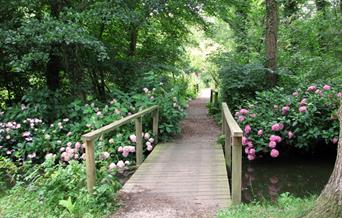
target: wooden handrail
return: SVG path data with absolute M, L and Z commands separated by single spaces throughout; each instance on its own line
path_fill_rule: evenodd
M 224 101 L 222 104 L 222 132 L 225 138 L 225 148 L 224 146 L 226 163 L 229 169 L 231 169 L 232 187 L 231 186 L 232 203 L 237 204 L 241 203 L 241 188 L 242 166 L 242 140 L 243 132 L 233 117 L 226 103 Z
M 156 105 L 141 111 L 135 114 L 126 117 L 112 123 L 103 127 L 83 135 L 82 138 L 83 142 L 86 144 L 86 161 L 87 183 L 88 192 L 92 193 L 96 182 L 96 170 L 94 154 L 94 147 L 95 141 L 101 136 L 135 119 L 136 137 L 136 164 L 139 165 L 143 162 L 143 148 L 142 125 L 142 116 L 148 113 L 152 113 L 153 117 L 153 134 L 155 138 L 155 144 L 159 143 L 158 142 L 158 136 L 159 114 L 159 107 L 160 106 Z

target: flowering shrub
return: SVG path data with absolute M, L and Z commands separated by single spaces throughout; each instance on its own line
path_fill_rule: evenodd
M 312 144 L 318 140 L 323 140 L 328 144 L 330 143 L 337 144 L 338 140 L 338 132 L 339 128 L 336 114 L 339 104 L 339 99 L 342 95 L 338 87 L 333 87 L 327 84 L 318 86 L 311 86 L 299 89 L 291 95 L 285 94 L 285 90 L 281 88 L 276 88 L 270 91 L 258 92 L 255 100 L 249 101 L 246 106 L 235 113 L 236 119 L 245 132 L 241 143 L 245 146 L 244 150 L 249 160 L 253 160 L 259 156 L 269 155 L 274 158 L 281 155 L 280 151 L 292 147 L 309 150 L 312 149 Z
M 175 88 L 169 93 L 162 89 L 152 89 L 144 88 L 141 94 L 136 94 L 132 96 L 116 94 L 117 98 L 113 98 L 106 105 L 99 102 L 84 104 L 80 101 L 76 101 L 68 105 L 63 117 L 50 124 L 42 120 L 43 118 L 34 116 L 37 107 L 29 107 L 25 105 L 18 107 L 8 109 L 8 112 L 1 112 L 0 117 L 0 155 L 20 162 L 28 160 L 35 162 L 42 162 L 45 157 L 57 156 L 57 159 L 63 162 L 68 162 L 71 160 L 81 160 L 85 158 L 84 153 L 84 147 L 81 142 L 81 136 L 86 133 L 101 127 L 112 122 L 156 104 L 160 104 L 160 127 L 161 139 L 179 131 L 178 123 L 185 116 L 184 109 L 186 105 L 186 99 L 177 94 L 179 90 Z M 105 160 L 111 157 L 119 166 L 123 166 L 134 159 L 135 147 L 135 141 L 133 138 L 134 129 L 133 125 L 127 125 L 113 135 L 106 135 L 97 142 L 96 149 L 96 154 L 100 159 Z M 149 131 L 151 127 L 151 118 L 147 117 L 144 122 L 146 132 L 144 135 L 145 152 L 149 152 L 153 149 L 154 143 L 154 139 Z

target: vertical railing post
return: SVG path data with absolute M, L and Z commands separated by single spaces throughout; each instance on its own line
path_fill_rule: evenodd
M 232 149 L 232 198 L 232 202 L 234 205 L 242 203 L 241 202 L 241 187 L 242 167 L 242 138 L 240 137 L 235 137 L 233 138 Z
M 213 101 L 213 91 L 214 90 L 210 89 L 210 103 L 213 103 L 212 99 Z
M 143 161 L 143 146 L 142 129 L 142 117 L 138 117 L 135 121 L 136 135 L 136 165 L 140 165 Z
M 96 179 L 94 152 L 94 140 L 84 140 L 86 152 L 86 164 L 87 182 L 87 186 L 88 192 L 92 193 L 95 185 Z
M 153 134 L 155 138 L 155 144 L 159 143 L 158 142 L 158 138 L 159 130 L 158 132 L 159 124 L 159 108 L 157 108 L 153 113 Z
M 218 92 L 215 91 L 214 94 L 214 104 L 216 105 L 218 102 Z
M 232 161 L 232 143 L 230 130 L 228 125 L 225 120 L 225 138 L 225 153 L 226 165 L 227 165 L 229 170 L 231 171 Z

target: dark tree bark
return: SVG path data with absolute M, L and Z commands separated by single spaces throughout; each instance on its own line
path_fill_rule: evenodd
M 340 124 L 340 131 L 338 147 L 337 156 L 335 164 L 334 169 L 327 184 L 317 200 L 315 206 L 312 211 L 306 217 L 313 218 L 323 217 L 330 218 L 338 218 L 342 217 L 342 99 L 341 104 L 338 112 Z
M 266 66 L 269 70 L 268 76 L 268 80 L 271 87 L 275 86 L 277 82 L 277 76 L 275 72 L 277 68 L 277 46 L 278 24 L 278 6 L 276 0 L 266 0 L 266 34 L 265 38 L 266 50 Z
M 51 91 L 55 91 L 59 88 L 60 84 L 60 75 L 59 73 L 62 67 L 62 62 L 61 58 L 58 54 L 60 49 L 60 45 L 56 44 L 52 44 L 51 47 L 49 56 L 49 60 L 47 66 L 46 72 L 45 74 L 47 86 Z M 60 1 L 58 0 L 51 0 L 49 1 L 51 10 L 51 14 L 54 18 L 58 18 L 61 10 L 62 10 L 63 6 L 62 6 Z
M 129 39 L 130 43 L 128 52 L 128 56 L 134 56 L 136 52 L 137 41 L 138 37 L 138 31 L 136 27 L 132 24 L 131 25 L 131 26 L 129 30 Z

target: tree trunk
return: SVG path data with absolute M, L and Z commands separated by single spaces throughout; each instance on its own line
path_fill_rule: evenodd
M 311 212 L 306 217 L 313 218 L 323 217 L 330 218 L 338 218 L 342 217 L 342 99 L 341 104 L 338 112 L 340 124 L 340 131 L 338 147 L 337 156 L 335 164 L 334 169 L 328 183 L 316 201 L 315 206 Z
M 266 35 L 265 39 L 266 51 L 266 66 L 269 70 L 268 77 L 269 82 L 271 87 L 275 86 L 277 82 L 277 76 L 275 73 L 277 66 L 277 45 L 278 23 L 278 8 L 276 0 L 266 0 Z
M 134 56 L 136 51 L 136 47 L 137 43 L 138 33 L 137 28 L 133 25 L 135 24 L 131 24 L 131 26 L 129 30 L 129 35 L 130 43 L 129 47 L 128 56 Z
M 60 82 L 60 77 L 59 73 L 61 69 L 62 65 L 62 61 L 60 56 L 58 54 L 60 47 L 58 44 L 52 44 L 51 47 L 49 56 L 49 60 L 47 64 L 47 67 L 45 75 L 46 79 L 47 86 L 51 91 L 55 91 L 59 88 Z M 63 6 L 62 6 L 58 0 L 50 0 L 49 3 L 50 3 L 51 13 L 52 16 L 57 19 Z

